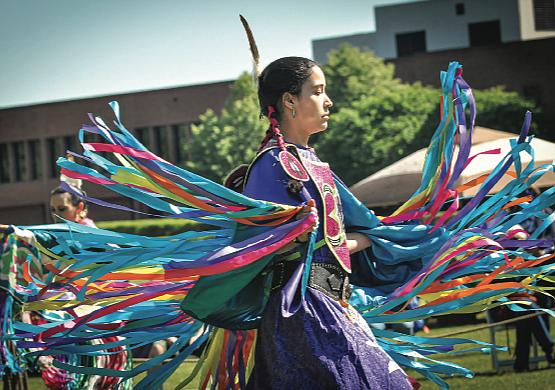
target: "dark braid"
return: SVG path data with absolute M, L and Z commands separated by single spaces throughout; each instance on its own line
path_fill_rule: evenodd
M 264 148 L 271 139 L 275 137 L 281 150 L 285 151 L 286 149 L 281 132 L 279 130 L 279 125 L 274 108 L 270 106 L 268 112 L 269 110 L 268 118 L 270 122 L 270 125 L 262 142 L 260 147 L 259 152 Z

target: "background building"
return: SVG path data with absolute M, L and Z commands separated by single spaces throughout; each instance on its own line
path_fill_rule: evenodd
M 372 33 L 313 40 L 313 51 L 315 61 L 323 63 L 327 61 L 327 53 L 333 48 L 337 49 L 342 42 L 349 42 L 356 46 L 369 48 L 375 52 L 376 56 L 390 60 L 425 53 L 495 44 L 555 37 L 555 0 L 429 0 L 417 2 L 375 7 L 376 31 Z
M 225 82 L 125 94 L 11 108 L 0 110 L 0 223 L 26 225 L 51 223 L 49 207 L 50 192 L 60 184 L 57 158 L 66 155 L 66 149 L 82 153 L 77 137 L 81 124 L 92 124 L 86 113 L 102 117 L 105 123 L 115 130 L 115 125 L 110 126 L 115 117 L 108 103 L 115 100 L 120 103 L 122 123 L 148 148 L 174 164 L 187 160 L 182 148 L 190 135 L 190 128 L 209 107 L 217 112 L 221 111 L 230 91 L 231 81 Z M 100 186 L 84 182 L 83 187 L 89 196 L 149 212 L 145 207 Z M 90 217 L 99 220 L 139 219 L 138 214 L 120 210 L 90 205 Z M 86 135 L 86 142 L 100 141 L 100 135 Z
M 464 65 L 464 77 L 474 89 L 483 89 L 503 84 L 508 91 L 515 91 L 524 96 L 535 100 L 547 113 L 555 116 L 555 0 L 431 0 L 395 5 L 375 7 L 376 31 L 371 33 L 313 40 L 313 50 L 315 61 L 322 63 L 327 62 L 327 53 L 345 43 L 374 51 L 377 56 L 395 64 L 395 76 L 407 82 L 417 81 L 439 87 L 439 71 L 446 69 L 449 62 L 457 61 Z

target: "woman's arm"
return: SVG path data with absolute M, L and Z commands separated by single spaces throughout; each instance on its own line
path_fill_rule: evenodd
M 358 232 L 352 233 L 347 233 L 347 246 L 350 254 L 363 250 L 371 246 L 371 242 L 370 238 L 366 235 Z
M 6 225 L 0 224 L 0 233 L 9 234 L 13 234 L 18 237 L 24 240 L 29 244 L 34 246 L 37 241 L 37 237 L 36 237 L 35 233 L 29 230 L 20 229 L 13 225 Z

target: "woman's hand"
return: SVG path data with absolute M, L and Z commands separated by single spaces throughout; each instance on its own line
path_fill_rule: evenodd
M 0 224 L 0 233 L 2 233 L 9 228 L 9 225 L 6 225 Z
M 317 217 L 318 214 L 317 210 L 315 206 L 315 201 L 311 198 L 304 207 L 297 213 L 296 218 L 298 220 L 305 218 L 308 214 L 313 213 Z M 309 239 L 309 234 L 314 231 L 315 231 L 318 224 L 318 221 L 316 217 L 315 222 L 304 232 L 297 237 L 298 241 L 305 242 Z
M 312 212 L 317 218 L 317 210 L 315 206 L 315 201 L 312 199 L 307 202 L 307 204 L 302 207 L 300 211 L 296 215 L 296 221 L 304 218 Z M 297 237 L 297 241 L 304 242 L 308 241 L 310 233 L 316 230 L 318 223 L 318 219 L 316 218 L 314 223 L 306 230 Z M 277 255 L 278 254 L 284 253 L 294 248 L 299 244 L 296 242 L 291 241 L 282 247 L 277 251 Z

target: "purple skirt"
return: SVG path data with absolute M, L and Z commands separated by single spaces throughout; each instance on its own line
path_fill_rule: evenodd
M 271 296 L 262 318 L 256 344 L 254 368 L 247 385 L 247 390 L 260 389 L 292 389 L 315 390 L 338 389 L 346 390 L 365 389 L 379 390 L 392 389 L 413 389 L 406 374 L 384 351 L 376 342 L 369 327 L 359 314 L 351 307 L 344 308 L 337 302 L 320 291 L 308 287 L 301 308 L 292 316 L 287 318 L 280 315 L 281 293 L 276 293 Z

